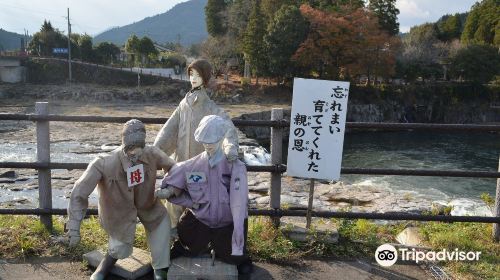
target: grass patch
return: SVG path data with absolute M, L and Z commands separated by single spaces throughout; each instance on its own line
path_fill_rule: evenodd
M 474 261 L 468 262 L 464 261 L 456 262 L 453 261 L 440 263 L 457 278 L 462 279 L 500 279 L 500 243 L 493 242 L 492 235 L 492 224 L 472 223 L 454 223 L 428 222 L 426 223 L 419 223 L 420 230 L 423 235 L 425 242 L 435 250 L 439 250 L 446 249 L 450 251 L 457 249 L 460 251 L 480 251 L 481 253 L 479 261 Z
M 257 260 L 271 260 L 280 261 L 293 259 L 301 255 L 295 250 L 296 246 L 291 240 L 287 239 L 281 231 L 274 228 L 269 218 L 259 217 L 250 217 L 248 223 L 248 236 L 247 240 L 248 244 L 248 251 L 253 258 Z
M 82 222 L 81 231 L 81 242 L 77 247 L 70 248 L 56 239 L 64 236 L 63 230 L 65 220 L 61 217 L 57 217 L 53 218 L 53 231 L 47 231 L 37 216 L 22 216 L 0 215 L 0 258 L 27 258 L 33 256 L 64 256 L 74 260 L 81 260 L 82 254 L 100 248 L 104 249 L 107 248 L 108 239 L 107 235 L 101 227 L 97 217 L 92 216 Z M 144 227 L 140 224 L 137 228 L 136 237 L 134 244 L 137 248 L 147 249 L 147 245 Z
M 492 238 L 492 224 L 474 223 L 413 222 L 406 222 L 390 225 L 379 225 L 367 220 L 332 219 L 338 230 L 340 236 L 338 244 L 329 244 L 321 240 L 313 228 L 310 233 L 314 237 L 306 242 L 289 241 L 282 232 L 273 228 L 268 218 L 256 218 L 252 217 L 249 221 L 249 251 L 254 259 L 270 261 L 295 260 L 304 257 L 325 257 L 343 259 L 363 258 L 374 262 L 373 254 L 379 245 L 386 243 L 396 243 L 395 236 L 410 224 L 419 228 L 424 239 L 424 243 L 435 251 L 447 250 L 452 251 L 457 248 L 461 251 L 481 251 L 480 261 L 464 262 L 451 261 L 439 263 L 456 279 L 500 279 L 500 243 L 495 243 Z
M 340 239 L 338 244 L 329 244 L 325 239 L 313 226 L 309 233 L 311 237 L 307 242 L 301 242 L 289 240 L 282 231 L 274 228 L 269 218 L 261 217 L 252 217 L 249 219 L 248 248 L 253 259 L 277 262 L 285 260 L 297 260 L 304 257 L 311 257 L 316 258 L 329 257 L 346 259 L 350 259 L 358 257 L 365 258 L 373 258 L 373 254 L 378 246 L 386 242 L 394 242 L 394 233 L 403 228 L 405 225 L 387 226 L 378 226 L 366 220 L 332 219 L 340 234 Z
M 393 225 L 379 225 L 367 220 L 332 219 L 328 221 L 334 224 L 340 234 L 339 243 L 335 244 L 328 244 L 314 228 L 310 232 L 312 238 L 305 242 L 300 242 L 289 240 L 282 231 L 273 227 L 268 217 L 249 217 L 248 250 L 253 259 L 261 261 L 281 262 L 299 260 L 305 257 L 320 258 L 324 257 L 342 259 L 362 258 L 373 261 L 373 255 L 377 247 L 382 244 L 395 242 L 395 236 L 405 228 L 409 223 L 404 222 Z M 35 216 L 15 216 L 1 215 L 0 220 L 0 258 L 26 258 L 32 256 L 63 256 L 80 261 L 83 253 L 99 248 L 106 249 L 108 237 L 101 227 L 96 217 L 85 218 L 81 228 L 82 239 L 80 244 L 74 248 L 69 248 L 65 245 L 55 240 L 63 235 L 64 218 L 58 217 L 53 219 L 54 228 L 52 232 L 47 231 Z M 461 279 L 498 279 L 500 272 L 500 244 L 493 242 L 491 234 L 492 230 L 492 224 L 471 223 L 410 222 L 419 228 L 425 243 L 435 251 L 446 249 L 450 251 L 457 249 L 461 251 L 481 251 L 480 261 L 464 262 L 444 262 L 440 264 L 456 278 Z M 139 248 L 148 249 L 144 227 L 139 224 L 137 228 L 136 237 L 134 245 Z

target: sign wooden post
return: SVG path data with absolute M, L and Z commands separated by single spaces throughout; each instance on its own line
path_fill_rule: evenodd
M 308 204 L 306 220 L 306 228 L 309 229 L 310 229 L 312 217 L 312 209 L 313 205 L 314 189 L 315 179 L 310 179 L 310 187 L 308 200 Z
M 292 176 L 311 179 L 308 205 L 307 222 L 307 227 L 310 228 L 314 191 L 314 179 L 339 180 L 340 176 L 343 146 L 349 90 L 349 82 L 318 80 L 295 78 L 294 82 L 289 141 L 287 165 L 287 175 Z

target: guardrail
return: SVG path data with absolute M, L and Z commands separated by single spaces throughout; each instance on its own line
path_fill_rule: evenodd
M 52 227 L 51 215 L 66 215 L 66 209 L 53 209 L 52 206 L 50 169 L 85 169 L 88 163 L 59 163 L 50 161 L 50 144 L 49 125 L 50 121 L 73 122 L 95 122 L 124 123 L 132 117 L 75 116 L 49 115 L 47 102 L 37 102 L 35 106 L 35 114 L 0 114 L 0 120 L 22 120 L 35 122 L 37 126 L 37 162 L 0 162 L 0 168 L 26 168 L 38 170 L 39 193 L 39 208 L 33 209 L 0 209 L 0 214 L 23 215 L 39 215 L 43 224 L 48 228 Z M 271 121 L 259 120 L 232 120 L 236 127 L 247 126 L 271 127 L 271 159 L 272 165 L 262 166 L 247 166 L 248 171 L 255 172 L 271 172 L 271 180 L 269 209 L 249 209 L 249 215 L 263 215 L 273 217 L 275 224 L 279 224 L 279 218 L 283 216 L 306 216 L 309 211 L 301 210 L 282 210 L 280 205 L 281 187 L 281 174 L 286 171 L 286 166 L 282 164 L 283 129 L 289 126 L 289 121 L 283 119 L 283 109 L 272 109 Z M 392 213 L 364 213 L 321 211 L 310 211 L 312 217 L 330 217 L 354 219 L 401 220 L 493 223 L 493 237 L 498 242 L 500 238 L 500 180 L 497 180 L 494 215 L 493 217 L 472 216 L 445 216 Z M 487 131 L 500 132 L 500 125 L 471 125 L 449 124 L 395 123 L 349 123 L 345 126 L 350 129 L 405 130 L 472 131 L 470 132 Z M 500 178 L 500 172 L 480 171 L 425 170 L 405 169 L 385 169 L 341 168 L 341 174 L 357 174 L 415 176 L 465 177 L 480 178 Z M 169 118 L 149 118 L 137 117 L 146 124 L 164 124 Z M 87 214 L 92 215 L 97 215 L 97 209 L 88 209 Z

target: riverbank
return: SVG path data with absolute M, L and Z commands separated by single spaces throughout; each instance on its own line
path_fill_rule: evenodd
M 458 195 L 445 195 L 441 193 L 431 196 L 421 192 L 410 184 L 402 189 L 397 189 L 401 184 L 397 182 L 391 182 L 397 187 L 391 187 L 376 181 L 386 177 L 353 180 L 350 176 L 342 182 L 329 183 L 317 183 L 314 206 L 316 210 L 325 211 L 349 210 L 355 212 L 378 212 L 385 213 L 394 212 L 417 213 L 433 211 L 433 201 L 437 201 L 434 208 L 442 209 L 451 206 L 451 213 L 457 215 L 491 215 L 491 212 L 480 199 L 478 194 L 470 198 Z M 51 122 L 51 161 L 56 162 L 90 162 L 97 154 L 109 151 L 120 144 L 120 136 L 121 124 L 104 123 L 83 123 Z M 95 115 L 141 117 L 168 117 L 176 107 L 176 103 L 160 104 L 140 104 L 142 105 L 116 103 L 98 104 L 93 103 L 83 104 L 69 104 L 63 103 L 51 103 L 51 113 L 65 115 Z M 1 121 L 0 126 L 0 161 L 34 161 L 36 148 L 35 127 L 31 121 Z M 29 208 L 38 206 L 38 189 L 36 170 L 15 170 L 1 169 L 0 174 L 7 173 L 0 180 L 0 206 L 8 208 Z M 308 188 L 308 181 L 284 176 L 282 180 L 282 204 L 283 208 L 302 209 L 307 208 Z M 83 171 L 79 170 L 52 170 L 53 204 L 55 208 L 65 208 L 72 187 Z M 249 173 L 250 207 L 265 208 L 269 206 L 269 173 Z M 286 107 L 286 104 L 275 103 L 271 104 L 221 104 L 232 117 L 237 117 L 244 113 L 248 113 L 266 111 L 273 107 Z M 353 157 L 368 156 L 371 160 L 386 159 L 396 164 L 400 153 L 383 152 L 379 155 L 370 150 Z M 33 113 L 33 104 L 0 106 L 0 111 L 8 113 Z M 246 154 L 247 164 L 263 164 L 264 151 L 260 149 Z M 147 125 L 147 143 L 152 143 L 162 125 Z M 369 143 L 360 142 L 360 146 L 350 147 L 347 141 L 345 150 L 362 151 Z M 91 196 L 91 205 L 96 207 L 97 193 Z M 360 165 L 348 159 L 342 165 Z M 370 165 L 361 167 L 381 167 L 380 163 L 374 162 Z M 244 139 L 245 144 L 256 145 L 255 141 Z M 404 154 L 407 159 L 409 147 L 404 146 Z M 392 143 L 389 150 L 398 152 Z M 425 158 L 436 158 L 430 154 Z M 264 131 L 256 134 L 267 135 Z M 364 158 L 363 164 L 370 161 Z M 245 136 L 240 134 L 240 141 Z M 422 151 L 415 153 L 422 155 Z

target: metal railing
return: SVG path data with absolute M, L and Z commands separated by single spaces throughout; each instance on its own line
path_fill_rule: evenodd
M 0 114 L 0 120 L 15 120 L 34 121 L 37 126 L 37 162 L 0 162 L 0 168 L 25 168 L 38 170 L 39 196 L 39 208 L 31 209 L 0 209 L 0 214 L 25 215 L 40 215 L 42 223 L 47 227 L 52 227 L 51 215 L 66 215 L 66 209 L 53 209 L 52 206 L 50 169 L 85 169 L 89 163 L 59 163 L 50 161 L 50 145 L 49 122 L 96 122 L 123 123 L 131 119 L 131 117 L 75 116 L 52 115 L 48 113 L 48 102 L 37 102 L 35 108 L 35 114 Z M 253 172 L 271 172 L 270 198 L 269 209 L 250 209 L 248 214 L 274 217 L 276 223 L 279 223 L 279 218 L 283 216 L 295 216 L 302 217 L 307 215 L 307 210 L 281 210 L 281 174 L 286 171 L 286 166 L 282 164 L 282 154 L 283 132 L 289 125 L 289 121 L 283 119 L 283 109 L 272 109 L 271 121 L 259 120 L 232 120 L 236 127 L 248 126 L 271 127 L 271 159 L 272 165 L 258 166 L 248 166 L 247 170 Z M 450 216 L 392 213 L 366 213 L 319 211 L 312 211 L 312 217 L 329 217 L 357 219 L 399 220 L 493 223 L 495 240 L 500 240 L 500 180 L 497 180 L 494 215 L 493 217 L 476 216 Z M 341 168 L 341 174 L 348 174 L 418 176 L 462 177 L 483 178 L 500 178 L 500 172 L 480 171 L 421 170 L 405 169 Z M 347 123 L 347 129 L 407 130 L 456 131 L 487 131 L 500 132 L 500 125 L 478 125 L 403 123 Z M 151 118 L 137 117 L 146 124 L 164 124 L 169 118 Z M 97 215 L 97 209 L 88 209 L 87 214 L 92 215 Z

